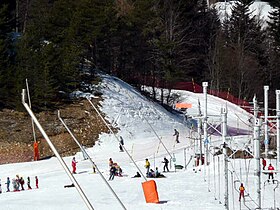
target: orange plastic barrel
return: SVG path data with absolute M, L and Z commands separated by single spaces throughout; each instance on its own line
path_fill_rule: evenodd
M 142 187 L 144 192 L 145 200 L 146 198 L 146 203 L 159 203 L 159 199 L 157 189 L 156 182 L 154 180 L 150 180 L 142 183 Z

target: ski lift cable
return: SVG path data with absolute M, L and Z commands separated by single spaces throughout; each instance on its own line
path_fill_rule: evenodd
M 216 201 L 216 190 L 215 175 L 215 154 L 211 152 L 211 148 L 214 148 L 214 146 L 210 146 L 209 149 L 209 154 L 212 155 L 213 159 L 214 175 L 214 179 L 213 183 L 214 187 L 214 197 Z M 210 185 L 211 187 L 210 178 L 210 168 L 208 165 L 208 192 L 211 192 Z M 210 158 L 209 159 L 210 161 Z
M 27 94 L 28 104 L 31 110 L 31 99 L 30 95 L 28 81 L 26 77 L 26 88 Z M 31 116 L 31 121 L 32 129 L 33 139 L 35 143 L 36 141 L 36 136 L 34 122 Z M 30 164 L 30 166 L 33 172 L 33 164 Z M 35 161 L 35 151 L 32 152 L 34 152 L 33 156 L 34 154 L 34 157 L 33 157 Z
M 273 188 L 273 192 L 274 196 L 273 194 L 274 205 L 273 209 L 277 209 L 279 208 L 276 208 L 276 190 L 279 186 L 279 182 L 278 180 L 274 180 L 273 183 L 273 185 L 275 181 L 276 182 L 276 186 Z M 264 204 L 265 198 L 265 196 L 267 183 L 269 183 L 269 180 L 267 180 L 264 182 L 263 189 L 263 194 L 262 192 L 263 196 L 262 201 Z M 269 208 L 270 209 L 272 209 L 272 208 L 273 207 Z
M 217 200 L 216 195 L 216 166 L 215 168 L 216 163 L 215 159 L 215 155 L 213 155 L 213 159 L 214 173 L 214 196 L 215 200 Z
M 233 210 L 235 210 L 235 209 L 234 202 L 235 204 L 234 199 L 235 201 L 234 196 L 234 192 L 233 179 L 233 172 L 229 170 L 231 174 L 231 178 L 232 188 L 232 202 Z
M 230 160 L 230 164 L 231 164 L 233 169 L 233 173 L 234 173 L 237 179 L 235 182 L 240 182 L 241 183 L 240 179 L 236 171 L 235 170 L 235 169 L 232 164 Z M 256 201 L 253 200 L 249 193 L 249 190 L 244 189 L 246 190 L 244 191 L 248 194 L 247 195 L 257 207 L 258 205 L 256 202 Z M 246 205 L 245 206 L 248 208 Z
M 113 194 L 119 203 L 121 204 L 122 208 L 126 210 L 126 208 L 115 192 L 109 184 L 107 180 L 106 180 L 97 166 L 92 160 L 91 158 L 84 148 L 79 142 L 77 139 L 68 127 L 62 118 L 61 117 L 59 109 L 58 112 L 58 117 L 61 122 L 71 136 L 75 142 L 79 147 L 82 152 L 86 156 L 93 166 L 98 172 L 102 179 Z
M 277 183 L 276 187 L 272 190 L 274 190 L 274 209 L 276 209 L 276 190 L 279 186 L 279 181 L 277 180 L 275 180 Z
M 31 100 L 30 95 L 28 81 L 26 77 L 26 89 L 27 93 L 28 103 L 31 110 Z M 34 122 L 32 118 L 31 117 L 32 130 L 34 142 L 36 141 L 36 136 Z
M 253 128 L 253 126 L 252 125 L 245 122 L 239 117 L 240 116 L 235 113 L 237 112 L 234 112 L 234 116 L 235 114 L 237 118 L 245 125 L 251 128 Z
M 221 178 L 220 173 L 221 175 L 220 166 L 220 157 L 218 156 L 217 155 L 218 159 L 218 181 L 219 189 L 218 187 L 219 191 L 218 192 L 219 202 L 221 205 L 221 188 L 220 190 L 221 182 Z
M 248 178 L 249 177 L 250 165 L 252 159 L 249 159 L 248 163 L 248 167 L 246 169 L 246 181 L 248 188 L 247 186 L 249 192 Z M 245 165 L 246 163 L 246 158 L 245 160 Z

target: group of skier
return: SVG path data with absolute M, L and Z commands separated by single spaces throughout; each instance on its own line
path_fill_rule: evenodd
M 109 158 L 109 173 L 110 171 L 109 181 L 114 179 L 115 175 L 116 176 L 122 177 L 123 176 L 122 174 L 123 172 L 121 167 L 115 162 L 113 162 L 112 158 Z
M 267 169 L 269 171 L 268 174 L 268 181 L 269 183 L 271 178 L 273 183 L 274 183 L 274 172 L 273 172 L 275 169 L 271 163 L 270 163 Z M 265 159 L 262 157 L 262 162 L 263 170 L 265 170 L 267 164 Z
M 12 184 L 13 189 L 11 190 L 14 192 L 25 190 L 24 186 L 25 182 L 25 181 L 22 176 L 21 178 L 19 175 L 16 175 L 16 178 L 13 178 L 11 182 L 10 177 L 7 177 L 6 183 L 5 183 L 7 188 L 6 192 L 10 192 L 10 185 Z M 31 184 L 30 177 L 27 177 L 27 189 L 30 190 L 32 189 Z M 35 180 L 36 188 L 39 188 L 38 184 L 38 178 L 39 177 L 35 176 Z M 2 193 L 1 180 L 0 182 L 0 193 Z
M 268 172 L 268 184 L 270 181 L 271 178 L 273 185 L 275 181 L 274 178 L 275 169 L 273 165 L 270 163 L 267 169 L 268 170 L 267 174 Z M 239 188 L 239 200 L 240 202 L 242 197 L 244 200 L 244 196 L 245 188 L 242 182 Z M 266 161 L 264 158 L 265 157 L 260 158 L 262 159 L 262 170 L 265 171 L 266 169 L 267 162 Z
M 122 176 L 122 169 L 118 164 L 113 162 L 112 158 L 110 158 L 109 161 L 109 169 L 110 175 L 108 180 L 113 180 L 114 178 L 114 176 Z M 151 169 L 150 168 L 150 163 L 148 159 L 147 158 L 145 164 L 146 172 L 146 176 L 149 177 L 156 177 L 154 178 L 160 177 L 164 177 L 164 175 L 160 174 L 157 167 L 156 167 L 155 171 Z M 75 158 L 74 156 L 72 159 L 71 165 L 72 167 L 72 173 L 75 174 L 76 174 L 77 164 L 78 163 Z M 163 172 L 169 172 L 168 166 L 169 162 L 169 160 L 165 157 L 164 156 L 164 160 L 161 162 L 164 163 Z M 124 143 L 124 141 L 122 137 L 120 135 L 120 139 L 119 146 L 120 152 L 124 152 L 124 147 L 123 149 Z M 180 143 L 179 138 L 179 133 L 177 129 L 174 129 L 174 134 L 176 143 Z M 137 174 L 136 173 L 135 177 L 139 177 L 141 176 L 138 171 Z
M 146 169 L 146 176 L 149 178 L 154 178 L 165 177 L 165 176 L 161 174 L 158 170 L 158 167 L 155 168 L 155 172 L 153 169 L 150 169 L 150 163 L 148 159 L 146 157 L 145 162 L 145 166 L 144 166 Z M 163 158 L 165 159 L 161 162 L 164 163 L 163 172 L 169 172 L 168 165 L 169 162 L 167 158 L 165 157 Z

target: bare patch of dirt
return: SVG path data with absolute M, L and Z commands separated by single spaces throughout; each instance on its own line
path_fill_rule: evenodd
M 31 119 L 27 112 L 18 112 L 6 109 L 0 112 L 0 164 L 31 161 L 33 160 L 33 143 L 34 141 L 32 129 Z M 98 138 L 99 134 L 103 132 L 109 132 L 108 129 L 87 100 L 79 100 L 60 108 L 60 115 L 66 124 L 80 143 L 86 146 L 93 146 Z M 57 117 L 57 111 L 51 112 L 42 112 L 35 115 L 59 153 L 63 156 L 73 155 L 80 150 L 70 135 Z M 36 139 L 40 141 L 39 148 L 41 159 L 49 157 L 54 155 L 45 139 L 42 136 L 38 129 L 36 127 Z M 94 99 L 93 104 L 98 105 L 100 99 Z

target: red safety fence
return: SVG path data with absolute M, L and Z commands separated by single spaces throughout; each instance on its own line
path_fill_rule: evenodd
M 140 81 L 144 85 L 150 86 L 154 86 L 158 88 L 167 88 L 179 90 L 184 90 L 196 93 L 203 93 L 203 87 L 200 85 L 196 84 L 193 79 L 191 82 L 177 82 L 172 84 L 163 82 L 160 80 L 156 78 L 152 78 L 150 75 L 142 76 L 140 78 L 139 74 L 138 76 L 135 76 L 134 80 Z M 229 91 L 225 92 L 216 90 L 208 89 L 208 94 L 210 94 L 218 97 L 228 101 L 237 105 L 241 107 L 247 111 L 251 113 L 250 106 L 249 102 L 243 99 L 238 98 L 230 94 Z
M 221 91 L 208 89 L 208 94 L 210 94 L 218 97 L 228 101 L 242 107 L 244 109 L 249 112 L 251 112 L 250 107 L 250 103 L 245 100 L 237 98 L 229 93 L 230 92 L 223 92 Z M 182 90 L 190 91 L 196 93 L 203 93 L 203 87 L 193 82 L 177 82 L 171 89 Z

